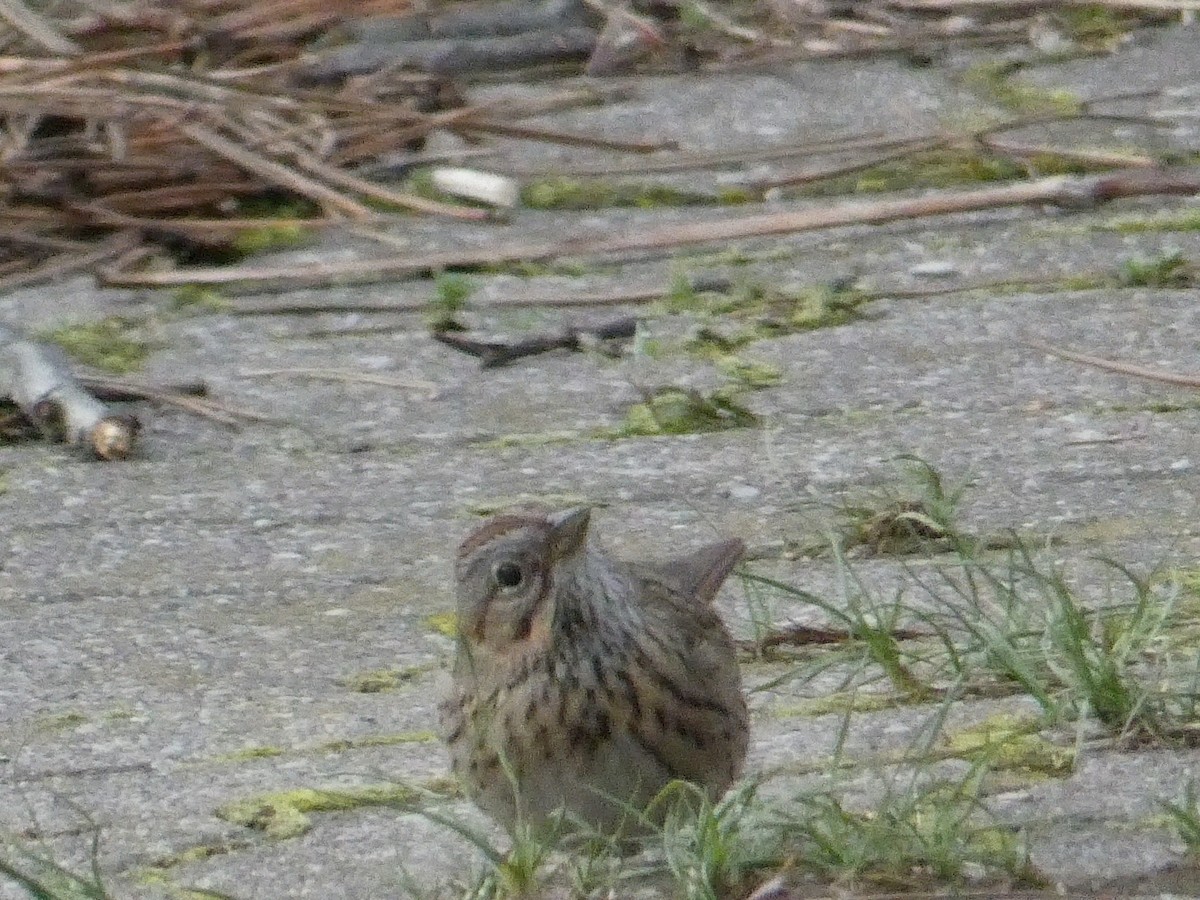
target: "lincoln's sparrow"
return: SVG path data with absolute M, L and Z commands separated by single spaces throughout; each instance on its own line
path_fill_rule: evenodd
M 459 547 L 456 567 L 460 637 L 452 692 L 442 705 L 442 722 L 454 769 L 479 806 L 511 830 L 519 821 L 541 827 L 559 807 L 568 817 L 605 832 L 617 832 L 631 812 L 641 811 L 670 780 L 681 779 L 700 785 L 715 800 L 739 774 L 748 746 L 748 719 L 733 642 L 711 603 L 745 547 L 738 539 L 713 544 L 687 556 L 661 563 L 626 563 L 611 559 L 588 539 L 589 508 L 576 508 L 548 515 L 532 513 L 497 515 L 473 531 Z

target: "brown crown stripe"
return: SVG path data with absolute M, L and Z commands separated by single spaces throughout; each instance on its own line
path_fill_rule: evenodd
M 499 536 L 511 530 L 525 527 L 546 528 L 547 524 L 543 518 L 517 515 L 503 514 L 494 517 L 469 534 L 461 543 L 458 550 L 458 558 L 461 559 L 469 555 Z

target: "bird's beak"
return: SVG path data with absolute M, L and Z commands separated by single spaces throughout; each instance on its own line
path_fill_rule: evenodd
M 549 545 L 551 558 L 557 560 L 571 556 L 585 544 L 591 513 L 590 507 L 581 506 L 550 514 L 547 518 L 550 529 Z

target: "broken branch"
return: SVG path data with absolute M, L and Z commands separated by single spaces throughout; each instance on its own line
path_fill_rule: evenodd
M 1072 351 L 1035 340 L 1026 340 L 1026 344 L 1031 347 L 1064 359 L 1112 372 L 1183 387 L 1200 388 L 1200 374 L 1176 373 L 1162 371 L 1124 362 Z
M 102 460 L 126 459 L 133 453 L 140 424 L 134 416 L 115 412 L 85 389 L 69 370 L 64 355 L 54 347 L 21 338 L 10 330 L 0 327 L 0 395 L 8 396 L 45 437 L 75 445 L 84 445 Z
M 576 238 L 552 242 L 501 245 L 490 249 L 472 249 L 378 259 L 326 262 L 300 271 L 293 266 L 251 266 L 199 267 L 167 272 L 110 270 L 101 275 L 107 285 L 125 287 L 160 287 L 187 284 L 225 284 L 237 282 L 250 287 L 278 288 L 373 282 L 432 273 L 452 268 L 474 268 L 568 257 L 581 258 L 635 251 L 661 251 L 690 245 L 794 233 L 854 225 L 872 224 L 1031 204 L 1052 204 L 1070 208 L 1089 208 L 1118 198 L 1151 195 L 1193 195 L 1200 192 L 1200 169 L 1188 168 L 1175 171 L 1136 169 L 1083 177 L 1057 176 L 1016 184 L 913 198 L 848 203 L 833 206 L 669 225 L 610 237 Z
M 482 369 L 506 365 L 518 359 L 560 349 L 581 350 L 587 341 L 606 341 L 633 337 L 636 331 L 636 320 L 632 317 L 623 317 L 601 325 L 589 328 L 568 328 L 559 333 L 533 334 L 512 342 L 479 340 L 448 331 L 435 331 L 432 336 L 441 343 L 480 359 Z

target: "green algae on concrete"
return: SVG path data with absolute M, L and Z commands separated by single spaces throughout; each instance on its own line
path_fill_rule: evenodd
M 214 757 L 215 762 L 235 762 L 278 757 L 288 755 L 305 755 L 344 752 L 354 750 L 407 744 L 432 742 L 437 740 L 437 735 L 429 730 L 417 730 L 417 731 L 339 739 L 306 746 L 287 748 L 272 746 L 252 746 Z
M 63 325 L 41 332 L 39 338 L 57 344 L 74 359 L 84 364 L 118 374 L 124 374 L 141 368 L 152 351 L 158 347 L 144 338 L 145 323 L 140 320 L 116 316 L 111 316 L 94 322 Z
M 1185 232 L 1200 231 L 1200 209 L 1194 208 L 1168 212 L 1160 212 L 1150 215 L 1125 215 L 1112 218 L 1103 223 L 1091 227 L 1093 231 L 1112 231 L 1124 234 L 1131 234 L 1161 232 Z
M 451 611 L 438 613 L 431 614 L 425 617 L 425 623 L 429 628 L 437 633 L 451 638 L 456 637 L 458 633 L 456 612 Z
M 458 315 L 467 308 L 469 298 L 476 290 L 475 283 L 463 273 L 443 272 L 436 276 L 434 286 L 435 293 L 426 310 L 426 321 L 431 330 L 461 330 L 462 326 L 458 323 Z
M 776 718 L 813 718 L 834 713 L 843 715 L 854 712 L 876 712 L 914 704 L 909 698 L 893 694 L 838 691 L 824 696 L 804 699 L 784 705 L 780 705 L 769 710 L 770 714 Z
M 305 243 L 312 237 L 312 230 L 295 221 L 284 219 L 278 219 L 253 227 L 240 230 L 232 242 L 233 249 L 242 256 L 247 256 L 265 251 L 291 248 Z
M 336 740 L 322 743 L 314 746 L 306 752 L 321 753 L 331 753 L 370 748 L 402 745 L 416 743 L 431 743 L 438 740 L 437 734 L 430 730 L 418 730 L 414 731 L 383 735 L 371 735 L 359 738 L 352 738 Z
M 1083 110 L 1081 100 L 1072 92 L 1060 89 L 1046 89 L 1014 80 L 1013 76 L 1024 67 L 1021 63 L 1008 60 L 986 60 L 971 67 L 964 76 L 965 86 L 1012 112 L 1024 115 L 1077 115 Z
M 670 386 L 658 390 L 643 402 L 634 405 L 628 411 L 623 425 L 604 435 L 613 438 L 640 436 L 677 435 L 721 431 L 737 428 L 756 427 L 759 423 L 758 417 L 734 398 L 734 392 L 719 390 L 706 395 L 692 389 Z
M 35 729 L 40 732 L 55 732 L 73 729 L 85 724 L 89 721 L 88 716 L 76 711 L 69 711 L 55 715 L 46 715 L 36 720 Z
M 219 761 L 230 761 L 234 762 L 277 757 L 287 754 L 286 749 L 270 746 L 252 746 L 215 757 Z
M 515 433 L 473 442 L 473 446 L 480 448 L 489 449 L 505 450 L 517 448 L 532 448 L 565 444 L 588 438 L 589 436 L 578 431 L 566 430 L 557 431 L 522 433 Z
M 1119 275 L 1121 285 L 1129 287 L 1146 287 L 1179 288 L 1190 286 L 1195 278 L 1190 261 L 1179 250 L 1170 250 L 1153 257 L 1145 258 L 1141 257 L 1131 258 L 1121 264 Z
M 405 684 L 409 684 L 421 675 L 433 670 L 439 665 L 435 662 L 394 669 L 382 669 L 365 671 L 348 676 L 339 682 L 342 686 L 355 693 L 378 693 L 394 690 Z
M 664 184 L 648 183 L 614 182 L 596 178 L 545 177 L 530 182 L 521 191 L 522 202 L 527 208 L 541 210 L 583 210 L 607 208 L 640 208 L 644 209 L 716 204 L 727 201 L 725 195 L 713 195 L 687 191 Z
M 225 804 L 215 812 L 218 817 L 232 823 L 263 832 L 271 839 L 281 840 L 300 836 L 312 828 L 309 813 L 347 811 L 363 807 L 409 804 L 420 795 L 414 788 L 397 784 L 380 784 L 355 787 L 322 789 L 306 788 L 268 793 Z
M 164 883 L 164 871 L 180 866 L 202 861 L 218 856 L 244 849 L 252 845 L 245 841 L 225 842 L 200 844 L 156 859 L 145 868 L 138 880 L 144 883 Z
M 749 389 L 758 390 L 779 385 L 783 380 L 783 371 L 781 367 L 770 363 L 749 359 L 733 354 L 723 354 L 715 360 L 716 367 L 723 373 Z
M 172 293 L 170 304 L 172 309 L 178 312 L 220 312 L 229 310 L 232 306 L 231 302 L 225 294 L 211 286 L 195 284 L 187 284 L 179 287 Z
M 945 735 L 944 745 L 952 756 L 986 762 L 990 769 L 1013 770 L 1026 774 L 1048 777 L 1068 776 L 1074 769 L 1076 756 L 1075 748 L 1057 745 L 1040 736 L 1042 720 L 1035 716 L 1000 713 L 969 727 Z

